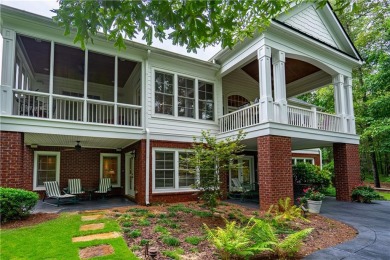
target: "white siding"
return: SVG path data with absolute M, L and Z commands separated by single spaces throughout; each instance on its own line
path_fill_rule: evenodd
M 286 20 L 285 23 L 313 37 L 331 45 L 337 48 L 338 46 L 336 42 L 329 31 L 321 18 L 313 6 L 309 6 L 300 12 L 297 13 Z

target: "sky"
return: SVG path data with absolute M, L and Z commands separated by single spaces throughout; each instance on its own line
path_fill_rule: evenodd
M 23 10 L 40 15 L 48 17 L 52 17 L 53 14 L 50 10 L 58 8 L 58 4 L 57 0 L 0 0 L 0 3 L 11 7 Z M 197 54 L 193 53 L 187 53 L 185 47 L 174 46 L 171 41 L 167 40 L 162 43 L 155 39 L 153 42 L 152 46 L 184 55 L 196 58 L 203 60 L 207 60 L 210 58 L 220 50 L 220 47 L 210 47 L 204 50 L 202 49 L 198 50 Z M 135 40 L 136 42 L 145 43 L 141 38 Z M 0 50 L 2 50 L 2 39 L 0 36 Z M 0 62 L 2 59 L 2 52 L 0 52 Z M 1 61 L 0 63 L 0 72 L 1 70 Z M 1 81 L 1 74 L 0 79 Z

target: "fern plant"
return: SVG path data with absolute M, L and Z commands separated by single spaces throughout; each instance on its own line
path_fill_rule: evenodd
M 281 222 L 292 221 L 296 219 L 301 219 L 306 220 L 302 215 L 302 210 L 298 207 L 294 205 L 292 205 L 291 200 L 288 196 L 284 199 L 280 198 L 277 205 L 271 205 L 267 212 L 267 214 L 273 216 L 273 217 L 277 222 Z
M 294 256 L 299 250 L 303 243 L 303 240 L 312 232 L 313 228 L 309 228 L 302 230 L 289 235 L 283 240 L 274 244 L 274 249 L 276 253 L 280 259 L 285 259 L 285 258 Z

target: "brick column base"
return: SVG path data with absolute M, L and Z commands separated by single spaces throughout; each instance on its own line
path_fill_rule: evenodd
M 336 193 L 336 199 L 342 201 L 351 201 L 351 197 L 352 189 L 357 186 L 361 183 L 360 168 L 360 161 L 358 149 L 358 145 L 350 144 L 338 143 L 333 144 L 334 160 L 335 183 Z
M 269 136 L 262 136 L 257 138 L 258 156 L 258 177 L 259 182 L 260 208 L 262 210 L 267 210 L 270 205 L 277 203 L 280 198 L 290 197 L 293 203 L 293 179 L 292 174 L 291 151 L 291 138 L 287 137 L 275 136 L 267 135 Z

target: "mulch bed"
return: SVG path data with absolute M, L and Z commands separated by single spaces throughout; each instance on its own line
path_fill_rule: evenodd
M 52 213 L 35 213 L 37 214 L 32 214 L 26 218 L 21 220 L 15 220 L 7 222 L 8 223 L 1 224 L 1 229 L 11 229 L 23 227 L 27 226 L 31 226 L 50 220 L 57 218 L 60 214 Z

